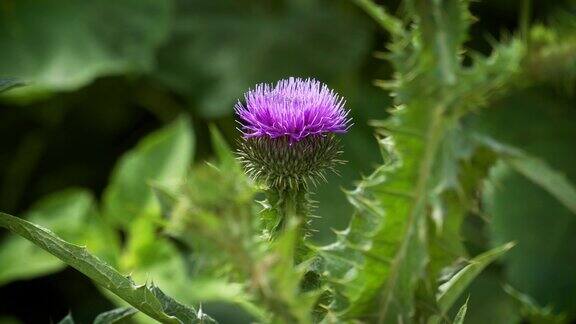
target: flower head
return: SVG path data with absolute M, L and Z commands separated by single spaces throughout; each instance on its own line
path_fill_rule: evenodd
M 245 138 L 262 137 L 276 138 L 287 137 L 292 143 L 312 135 L 324 135 L 328 133 L 345 133 L 349 127 L 350 119 L 347 111 L 344 107 L 345 103 L 344 99 L 319 81 L 312 79 L 290 78 L 279 81 L 276 85 L 266 84 L 259 84 L 254 89 L 247 92 L 245 96 L 245 106 L 240 101 L 235 105 L 235 110 L 240 119 L 241 129 Z
M 350 126 L 350 119 L 343 99 L 325 85 L 312 79 L 289 78 L 278 82 L 274 85 L 260 84 L 245 94 L 245 105 L 239 102 L 235 107 L 243 135 L 238 154 L 239 160 L 250 178 L 276 188 L 294 188 L 304 186 L 309 182 L 315 183 L 319 180 L 325 180 L 325 171 L 335 169 L 336 165 L 343 163 L 339 158 L 341 154 L 340 144 L 334 133 L 345 133 Z

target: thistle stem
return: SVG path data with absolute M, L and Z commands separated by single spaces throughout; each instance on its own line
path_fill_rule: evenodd
M 307 186 L 304 183 L 294 187 L 274 188 L 270 188 L 267 193 L 269 202 L 272 208 L 274 218 L 269 229 L 272 239 L 276 238 L 292 226 L 297 226 L 298 238 L 297 244 L 295 248 L 295 260 L 296 264 L 302 261 L 308 250 L 304 243 L 309 231 L 308 225 L 308 221 L 310 217 L 311 207 L 311 203 Z

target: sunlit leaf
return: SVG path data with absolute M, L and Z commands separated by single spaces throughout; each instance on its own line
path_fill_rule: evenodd
M 470 260 L 466 266 L 453 275 L 451 279 L 450 279 L 439 287 L 439 292 L 437 297 L 439 307 L 442 312 L 447 312 L 462 293 L 484 268 L 513 247 L 514 243 L 508 243 L 484 253 Z
M 112 324 L 125 319 L 129 318 L 133 315 L 138 312 L 135 308 L 129 307 L 122 307 L 124 308 L 119 308 L 99 314 L 94 320 L 93 324 Z
M 114 261 L 118 248 L 116 239 L 114 235 L 103 221 L 97 212 L 94 199 L 90 192 L 82 189 L 71 189 L 56 193 L 44 198 L 29 210 L 23 217 L 27 220 L 50 228 L 57 234 L 74 243 L 84 244 L 96 254 L 110 261 Z M 64 268 L 65 264 L 33 244 L 15 235 L 9 235 L 0 246 L 0 284 L 9 282 L 18 279 L 26 279 L 48 274 Z
M 162 323 L 173 323 L 210 322 L 210 318 L 185 305 L 180 304 L 163 293 L 156 286 L 137 285 L 128 277 L 123 276 L 110 266 L 91 254 L 83 247 L 69 243 L 61 239 L 48 230 L 16 217 L 0 212 L 0 225 L 25 238 L 62 260 L 67 264 L 81 272 L 103 287 L 109 290 L 140 311 Z
M 454 319 L 453 324 L 464 324 L 464 321 L 466 316 L 468 304 L 468 298 L 465 303 L 461 306 Z
M 145 137 L 135 148 L 125 154 L 118 163 L 113 172 L 110 183 L 104 194 L 103 209 L 105 215 L 112 223 L 128 227 L 132 220 L 144 217 L 149 217 L 160 214 L 160 208 L 149 185 L 154 184 L 169 188 L 173 188 L 179 185 L 184 178 L 192 161 L 194 150 L 194 139 L 191 124 L 185 117 L 181 117 L 166 127 Z
M 70 313 L 60 321 L 59 320 L 59 324 L 75 324 L 75 322 L 73 318 L 71 313 Z

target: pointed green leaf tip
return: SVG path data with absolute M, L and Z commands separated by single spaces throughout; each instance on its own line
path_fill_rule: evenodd
M 498 258 L 515 246 L 515 243 L 510 242 L 481 254 L 469 261 L 469 264 L 459 271 L 449 280 L 440 286 L 437 298 L 439 307 L 443 313 L 448 311 L 468 286 L 482 271 L 486 267 Z
M 464 324 L 464 320 L 467 312 L 468 303 L 469 299 L 467 297 L 467 299 L 463 305 L 461 307 L 457 313 L 453 322 L 455 324 Z

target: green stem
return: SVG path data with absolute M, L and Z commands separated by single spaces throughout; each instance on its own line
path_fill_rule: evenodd
M 297 264 L 303 260 L 308 250 L 304 243 L 309 231 L 308 225 L 308 221 L 310 217 L 311 207 L 311 203 L 308 190 L 305 183 L 295 187 L 271 188 L 267 191 L 268 200 L 272 208 L 273 214 L 273 218 L 267 227 L 270 232 L 272 239 L 275 239 L 291 226 L 297 226 L 298 235 L 299 239 L 295 248 L 295 263 Z

